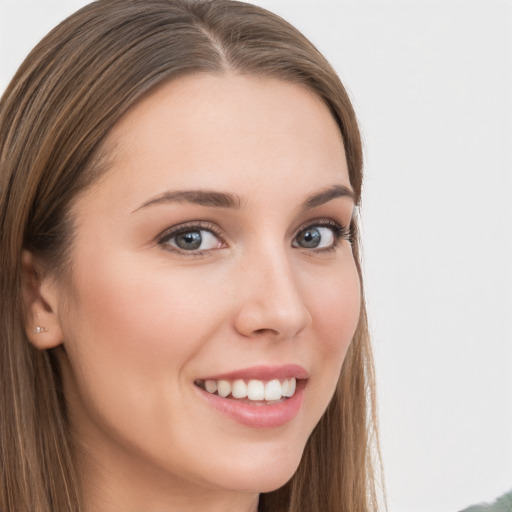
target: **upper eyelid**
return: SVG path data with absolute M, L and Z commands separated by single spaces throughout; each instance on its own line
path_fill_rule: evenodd
M 224 241 L 220 228 L 209 222 L 201 221 L 189 221 L 184 223 L 176 225 L 166 229 L 159 234 L 155 239 L 160 242 L 178 235 L 183 232 L 189 231 L 200 230 L 209 231 L 219 238 Z
M 334 228 L 340 228 L 349 227 L 343 223 L 330 218 L 325 217 L 321 217 L 304 223 L 299 226 L 294 232 L 293 236 L 297 236 L 300 232 L 308 228 L 315 226 L 328 227 L 330 226 Z

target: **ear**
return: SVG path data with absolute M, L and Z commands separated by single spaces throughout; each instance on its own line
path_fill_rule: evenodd
M 61 326 L 59 321 L 58 310 L 57 290 L 55 281 L 44 275 L 42 266 L 38 264 L 32 253 L 25 250 L 22 254 L 22 272 L 23 278 L 22 289 L 25 318 L 25 328 L 28 339 L 35 347 L 42 350 L 56 347 L 61 344 L 63 339 Z

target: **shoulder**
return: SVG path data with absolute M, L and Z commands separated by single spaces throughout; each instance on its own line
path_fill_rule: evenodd
M 485 504 L 472 506 L 459 512 L 512 512 L 512 490 L 497 499 L 493 504 Z

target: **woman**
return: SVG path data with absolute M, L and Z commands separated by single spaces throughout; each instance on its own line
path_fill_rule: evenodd
M 2 300 L 1 403 L 2 511 L 171 511 L 175 510 L 302 511 L 376 510 L 372 453 L 374 434 L 373 375 L 359 265 L 355 207 L 360 201 L 362 173 L 361 143 L 353 110 L 339 79 L 319 52 L 288 23 L 260 8 L 232 1 L 142 0 L 97 1 L 83 8 L 52 31 L 26 58 L 0 103 Z

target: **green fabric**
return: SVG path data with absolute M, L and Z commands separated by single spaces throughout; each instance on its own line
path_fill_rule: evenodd
M 492 504 L 475 505 L 465 509 L 460 512 L 512 512 L 512 490 L 502 496 Z

